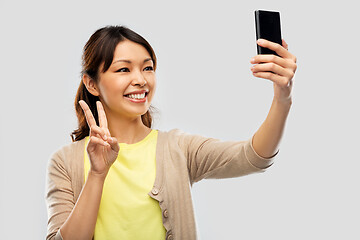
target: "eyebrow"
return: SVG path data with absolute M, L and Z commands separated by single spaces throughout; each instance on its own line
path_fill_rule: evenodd
M 129 60 L 125 59 L 119 59 L 115 61 L 111 64 L 113 64 L 119 62 L 133 63 Z M 147 62 L 148 61 L 152 61 L 152 58 L 148 58 L 144 60 L 143 63 Z

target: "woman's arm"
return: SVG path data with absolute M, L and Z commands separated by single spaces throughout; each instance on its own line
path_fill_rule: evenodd
M 91 239 L 93 235 L 97 218 L 105 177 L 100 175 L 94 174 L 89 171 L 88 177 L 81 192 L 77 201 L 71 213 L 66 221 L 60 229 L 61 234 L 64 240 L 73 239 Z
M 272 103 L 271 107 L 266 119 L 260 127 L 255 134 L 253 138 L 253 147 L 257 154 L 265 158 L 268 158 L 273 156 L 277 153 L 279 144 L 284 130 L 287 117 L 291 106 L 291 102 L 287 103 L 281 103 L 274 99 Z
M 286 121 L 292 102 L 291 93 L 293 82 L 293 77 L 297 68 L 296 61 L 296 57 L 287 50 L 288 46 L 284 40 L 282 46 L 278 44 L 262 39 L 257 42 L 261 46 L 266 47 L 276 52 L 280 56 L 270 55 L 258 55 L 251 59 L 251 63 L 255 64 L 251 69 L 254 76 L 270 80 L 274 82 L 274 98 L 269 112 L 266 119 L 254 135 L 252 143 L 255 151 L 261 156 L 266 158 L 274 156 L 277 153 L 279 144 L 284 130 Z
M 94 117 L 85 101 L 81 100 L 79 103 L 84 111 L 87 122 L 90 128 L 89 141 L 87 148 L 87 152 L 89 156 L 91 166 L 87 179 L 76 203 L 72 211 L 67 219 L 60 229 L 60 232 L 64 240 L 73 239 L 79 240 L 82 239 L 91 239 L 93 235 L 103 189 L 104 181 L 111 166 L 117 158 L 119 150 L 119 145 L 116 138 L 111 137 L 108 127 L 105 112 L 100 101 L 97 102 L 97 107 L 99 118 L 99 126 L 97 126 Z

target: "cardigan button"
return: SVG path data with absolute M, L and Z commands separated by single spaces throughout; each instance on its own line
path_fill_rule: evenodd
M 152 190 L 152 194 L 157 195 L 159 192 L 160 191 L 156 188 L 153 188 Z
M 168 211 L 166 210 L 164 210 L 163 215 L 166 219 L 168 216 Z
M 171 234 L 169 234 L 167 238 L 167 240 L 173 240 L 173 235 Z

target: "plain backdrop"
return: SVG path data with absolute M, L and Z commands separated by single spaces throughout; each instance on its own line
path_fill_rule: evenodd
M 80 79 L 82 48 L 92 33 L 99 28 L 108 25 L 125 25 L 145 37 L 154 48 L 158 58 L 157 89 L 153 104 L 159 111 L 155 118 L 154 128 L 164 130 L 179 128 L 186 132 L 227 140 L 245 140 L 253 135 L 267 115 L 273 96 L 272 82 L 252 77 L 250 60 L 256 53 L 254 15 L 256 9 L 277 10 L 281 12 L 283 38 L 289 43 L 289 51 L 298 57 L 298 69 L 294 79 L 293 104 L 276 162 L 267 172 L 234 179 L 205 180 L 195 184 L 192 189 L 197 225 L 202 239 L 360 239 L 359 226 L 360 219 L 359 134 L 359 22 L 356 1 L 269 1 L 265 0 L 251 1 L 155 1 L 0 1 L 0 58 L 1 62 L 0 159 L 0 239 L 44 239 L 46 234 L 47 216 L 44 195 L 47 163 L 52 153 L 62 146 L 71 142 L 70 133 L 75 129 L 77 122 L 74 110 L 74 98 Z

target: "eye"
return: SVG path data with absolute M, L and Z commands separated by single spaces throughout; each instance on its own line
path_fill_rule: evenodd
M 145 67 L 144 70 L 147 71 L 153 71 L 154 70 L 152 66 L 147 66 L 149 67 Z
M 129 69 L 127 68 L 120 68 L 120 69 L 115 72 L 129 72 Z

